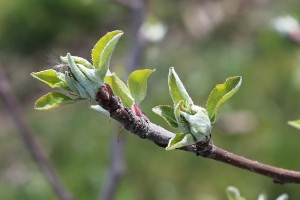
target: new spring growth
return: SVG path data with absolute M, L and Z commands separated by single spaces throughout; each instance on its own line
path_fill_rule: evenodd
M 230 200 L 246 200 L 246 198 L 242 196 L 241 196 L 240 192 L 237 188 L 232 186 L 228 186 L 226 190 L 227 195 L 227 199 Z M 284 193 L 285 194 L 282 194 L 275 199 L 277 200 L 288 200 L 288 195 Z M 260 194 L 257 199 L 258 200 L 266 200 L 268 199 L 266 194 Z
M 146 97 L 147 87 L 147 80 L 154 70 L 147 69 L 141 70 L 137 70 L 131 73 L 128 78 L 127 85 L 114 73 L 110 72 L 109 67 L 111 56 L 119 39 L 123 35 L 123 31 L 116 30 L 108 33 L 99 40 L 94 47 L 91 54 L 92 59 L 92 63 L 83 58 L 77 56 L 73 56 L 69 53 L 65 56 L 60 57 L 62 64 L 55 68 L 62 68 L 57 70 L 51 69 L 31 73 L 32 76 L 54 88 L 60 89 L 60 92 L 51 92 L 38 99 L 35 104 L 35 109 L 40 110 L 49 110 L 65 104 L 70 104 L 75 103 L 78 101 L 87 99 L 91 101 L 95 100 L 97 92 L 105 84 L 109 84 L 114 94 L 119 97 L 123 105 L 132 109 L 135 114 L 146 119 L 147 119 L 146 115 L 142 112 L 138 106 L 144 99 Z M 110 114 L 99 105 L 91 105 L 91 108 L 105 114 Z
M 154 70 L 147 69 L 134 71 L 129 76 L 126 84 L 114 73 L 110 72 L 109 67 L 111 56 L 119 39 L 123 35 L 123 31 L 113 31 L 108 33 L 97 42 L 92 51 L 92 63 L 83 58 L 68 54 L 61 58 L 62 66 L 66 67 L 66 70 L 58 70 L 50 69 L 38 72 L 34 72 L 30 75 L 47 84 L 52 88 L 60 89 L 60 91 L 51 92 L 38 99 L 35 104 L 35 109 L 42 110 L 47 110 L 55 108 L 65 104 L 71 104 L 81 100 L 87 99 L 91 101 L 95 100 L 97 92 L 104 84 L 108 84 L 112 90 L 115 96 L 119 97 L 123 105 L 129 108 L 138 116 L 147 119 L 146 115 L 139 108 L 140 103 L 145 99 L 147 91 L 147 80 Z M 225 83 L 217 85 L 210 94 L 205 108 L 195 105 L 172 66 L 169 71 L 168 82 L 169 88 L 169 92 L 173 101 L 173 106 L 169 106 L 163 105 L 154 107 L 153 111 L 162 117 L 172 126 L 180 129 L 180 133 L 177 134 L 170 140 L 166 149 L 170 150 L 197 143 L 198 142 L 206 142 L 210 139 L 212 124 L 216 121 L 220 106 L 237 91 L 241 84 L 242 78 L 238 76 L 226 79 Z M 99 105 L 92 105 L 90 108 L 106 114 L 110 114 Z
M 98 41 L 92 51 L 91 58 L 92 56 L 92 64 L 84 58 L 73 56 L 69 53 L 65 56 L 61 56 L 62 66 L 67 68 L 65 71 L 50 69 L 38 72 L 30 73 L 33 77 L 47 84 L 51 87 L 60 89 L 60 92 L 51 92 L 38 99 L 35 104 L 35 109 L 40 110 L 47 110 L 55 108 L 65 104 L 71 104 L 84 99 L 94 100 L 97 92 L 100 87 L 104 85 L 104 78 L 108 75 L 110 75 L 109 66 L 111 56 L 116 45 L 119 39 L 123 34 L 123 31 L 116 30 L 108 33 Z M 99 111 L 106 112 L 98 106 L 90 106 Z
M 166 149 L 171 150 L 185 146 L 194 144 L 198 142 L 207 142 L 210 138 L 211 133 L 212 125 L 216 121 L 220 105 L 221 105 L 237 91 L 241 84 L 241 77 L 237 76 L 228 78 L 225 83 L 217 85 L 211 93 L 207 102 L 206 109 L 195 104 L 187 92 L 183 84 L 179 78 L 173 67 L 171 67 L 169 71 L 168 82 L 169 88 L 169 92 L 173 101 L 173 106 L 162 105 L 154 107 L 152 110 L 157 114 L 167 121 L 168 124 L 175 128 L 179 128 L 181 132 L 177 134 L 172 138 L 170 140 Z
M 171 111 L 173 108 L 173 113 L 172 117 L 174 117 L 173 121 L 176 127 L 177 125 L 182 132 L 177 134 L 170 140 L 166 149 L 170 150 L 193 144 L 205 140 L 205 137 L 210 135 L 211 131 L 211 123 L 209 119 L 208 115 L 205 109 L 199 106 L 194 105 L 192 100 L 186 90 L 183 84 L 179 78 L 173 67 L 171 67 L 169 71 L 168 82 L 169 88 L 169 92 L 172 98 L 173 102 L 173 107 L 170 107 Z M 153 109 L 154 112 L 160 115 L 163 111 L 165 107 L 163 106 L 158 106 Z

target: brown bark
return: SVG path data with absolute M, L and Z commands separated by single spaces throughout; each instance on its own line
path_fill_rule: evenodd
M 161 147 L 166 147 L 169 141 L 175 134 L 163 128 L 152 123 L 147 119 L 140 117 L 136 115 L 128 108 L 123 106 L 119 98 L 114 95 L 110 87 L 106 84 L 100 88 L 96 99 L 103 108 L 109 111 L 111 117 L 122 124 L 129 131 L 140 137 L 140 138 L 149 140 Z M 265 176 L 272 178 L 275 183 L 300 183 L 300 172 L 279 168 L 257 162 L 232 153 L 226 151 L 220 148 L 213 145 L 210 136 L 206 142 L 199 143 L 181 148 L 179 149 L 186 151 L 194 153 L 199 156 L 208 158 L 228 164 L 237 167 Z

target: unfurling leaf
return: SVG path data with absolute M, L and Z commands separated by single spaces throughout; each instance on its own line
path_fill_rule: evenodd
M 52 69 L 47 69 L 49 70 L 46 70 L 38 72 L 32 72 L 31 75 L 35 78 L 47 84 L 52 88 L 54 88 L 57 86 L 54 86 L 60 82 L 62 81 L 60 80 L 56 71 Z
M 76 86 L 77 82 L 74 78 L 74 77 L 70 75 L 70 74 L 67 70 L 65 73 L 65 80 L 69 88 L 71 88 L 71 89 L 74 93 L 79 94 L 79 91 L 78 91 Z
M 92 64 L 90 62 L 83 58 L 76 56 L 71 56 L 75 63 L 76 64 L 81 64 L 85 66 L 87 68 L 92 69 L 94 68 Z M 67 56 L 61 56 L 60 58 L 62 62 L 67 63 L 68 63 L 68 59 Z
M 288 200 L 288 195 L 284 193 L 285 194 L 281 194 L 278 198 L 277 196 L 276 200 Z M 258 200 L 267 200 L 267 195 L 265 194 L 260 194 L 258 198 Z
M 239 190 L 236 188 L 232 186 L 228 186 L 226 191 L 228 200 L 246 200 L 245 198 L 241 196 Z
M 212 91 L 209 96 L 206 107 L 209 117 L 212 123 L 216 121 L 218 114 L 220 106 L 228 99 L 236 93 L 240 86 L 242 81 L 242 77 L 238 76 L 234 76 L 236 77 L 231 77 L 227 79 L 226 79 L 225 83 L 221 84 L 218 84 Z
M 294 121 L 290 121 L 287 123 L 295 128 L 300 129 L 300 120 L 296 120 Z
M 105 82 L 109 84 L 113 91 L 115 95 L 119 97 L 124 105 L 125 106 L 130 108 L 133 105 L 134 101 L 131 95 L 129 90 L 122 80 L 121 80 L 117 77 L 115 73 L 113 73 L 112 76 L 106 76 L 105 78 Z
M 263 193 L 264 194 L 261 194 L 259 195 L 257 200 L 267 200 L 267 195 Z
M 75 87 L 76 86 L 78 91 L 80 91 L 79 87 L 80 89 L 82 86 L 87 93 L 88 93 L 87 98 L 94 98 L 96 94 L 95 93 L 95 88 L 93 88 L 93 84 L 92 83 L 85 75 L 75 63 L 71 55 L 68 52 L 67 56 L 69 65 L 70 65 L 70 69 L 72 73 L 78 82 L 77 86 L 75 83 Z M 82 97 L 87 97 L 84 95 L 82 95 Z
M 174 137 L 170 139 L 167 148 L 166 146 L 166 150 L 173 150 L 177 148 L 194 144 L 195 142 L 191 134 L 190 134 L 179 133 L 174 136 Z
M 131 73 L 128 78 L 128 86 L 131 94 L 134 99 L 136 104 L 138 105 L 143 101 L 146 96 L 147 90 L 147 80 L 151 73 L 155 71 L 156 70 L 145 69 L 143 70 L 137 70 Z
M 61 93 L 55 92 L 51 92 L 41 97 L 36 101 L 35 106 L 34 108 L 38 110 L 48 110 L 53 109 L 62 105 L 66 104 L 70 104 L 75 103 L 75 100 Z
M 60 81 L 60 82 L 54 84 L 54 88 L 60 88 L 68 91 L 72 91 L 70 87 L 68 85 L 65 80 L 64 81 Z
M 175 128 L 179 127 L 178 126 L 174 113 L 174 108 L 172 106 L 164 105 L 161 105 L 157 106 L 153 108 L 152 109 L 153 112 L 161 117 L 166 120 L 167 123 L 171 126 Z
M 119 39 L 123 34 L 123 31 L 117 30 L 108 33 L 99 40 L 94 47 L 92 51 L 92 59 L 94 66 L 98 71 L 99 76 L 100 76 L 103 80 L 108 70 L 109 65 L 111 56 L 117 43 Z
M 96 90 L 102 86 L 104 81 L 105 80 L 101 80 L 100 77 L 99 77 L 95 74 L 95 70 L 93 69 L 86 68 L 84 65 L 80 64 L 76 64 L 80 70 L 86 77 L 87 79 L 93 83 L 94 89 L 95 90 Z
M 288 195 L 287 194 L 283 194 L 278 197 L 277 198 L 276 200 L 288 200 Z
M 206 136 L 209 136 L 211 132 L 211 123 L 206 111 L 204 108 L 195 105 L 191 107 L 192 114 L 187 112 L 182 111 L 181 114 L 182 117 L 188 122 L 189 132 L 193 135 L 197 142 L 202 141 L 204 141 Z
M 190 130 L 189 129 L 189 123 L 182 117 L 181 116 L 181 111 L 182 113 L 181 108 L 187 107 L 186 106 L 186 101 L 182 100 L 174 107 L 174 113 L 176 120 L 177 123 L 182 133 L 187 134 L 191 134 Z
M 168 82 L 170 95 L 171 95 L 174 105 L 176 105 L 182 100 L 188 101 L 186 102 L 189 104 L 193 104 L 193 102 L 191 98 L 189 96 L 183 84 L 179 78 L 173 67 L 172 66 L 169 70 Z

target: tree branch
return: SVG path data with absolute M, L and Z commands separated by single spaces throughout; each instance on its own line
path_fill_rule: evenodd
M 215 146 L 213 146 L 212 150 L 208 158 L 222 162 L 228 164 L 244 169 L 272 178 L 274 183 L 278 183 L 282 184 L 287 183 L 300 183 L 300 172 L 289 170 L 284 169 L 263 164 L 234 154 Z
M 122 124 L 126 129 L 140 137 L 140 138 L 149 140 L 161 147 L 166 147 L 169 141 L 175 134 L 159 126 L 140 116 L 135 115 L 129 108 L 123 106 L 119 98 L 114 95 L 109 85 L 106 84 L 99 89 L 96 99 L 100 105 L 109 112 L 111 117 Z M 275 183 L 300 183 L 300 172 L 279 168 L 267 165 L 233 154 L 213 145 L 210 137 L 209 136 L 205 142 L 200 142 L 194 145 L 187 146 L 179 149 L 197 154 L 198 155 L 215 160 L 259 174 L 272 178 Z
M 121 178 L 124 173 L 124 154 L 123 156 L 125 141 L 125 136 L 123 133 L 120 139 L 114 137 L 112 142 L 111 149 L 111 160 L 108 175 L 107 177 L 104 185 L 99 196 L 99 199 L 104 200 L 112 200 L 119 184 Z
M 38 166 L 39 166 L 41 170 L 44 174 L 51 186 L 57 196 L 61 200 L 73 200 L 70 194 L 67 190 L 62 184 L 58 176 L 47 158 L 43 153 L 42 149 L 38 144 L 33 135 L 34 135 L 26 123 L 21 113 L 21 107 L 18 101 L 13 93 L 8 81 L 4 73 L 0 67 L 0 95 L 2 98 L 6 107 L 10 113 L 15 124 L 19 130 L 20 135 L 25 145 Z

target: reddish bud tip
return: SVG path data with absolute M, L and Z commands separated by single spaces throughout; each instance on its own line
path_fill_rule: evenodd
M 135 114 L 138 116 L 148 120 L 148 118 L 141 110 L 135 103 L 133 106 L 133 107 Z

